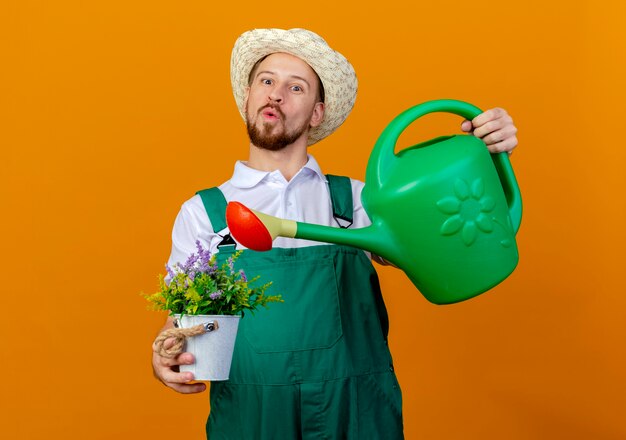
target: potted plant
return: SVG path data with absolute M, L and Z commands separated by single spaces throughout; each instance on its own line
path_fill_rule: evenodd
M 191 365 L 180 365 L 180 371 L 192 371 L 196 380 L 224 380 L 228 379 L 239 321 L 246 311 L 253 313 L 261 306 L 266 306 L 271 302 L 282 302 L 280 295 L 266 295 L 265 292 L 272 282 L 257 286 L 258 275 L 249 280 L 243 270 L 236 271 L 233 264 L 242 252 L 237 252 L 231 256 L 220 267 L 211 251 L 203 249 L 200 242 L 196 241 L 197 253 L 192 253 L 183 265 L 177 263 L 172 269 L 166 265 L 168 276 L 159 275 L 159 291 L 145 296 L 154 310 L 167 310 L 175 319 L 175 328 L 162 332 L 154 342 L 161 355 L 172 358 L 184 350 L 194 353 L 196 361 Z M 168 350 L 164 349 L 163 342 L 170 337 L 177 338 L 177 343 Z

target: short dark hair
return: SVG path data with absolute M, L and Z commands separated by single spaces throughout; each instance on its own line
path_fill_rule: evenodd
M 250 87 L 256 73 L 261 62 L 265 60 L 270 54 L 268 54 L 257 61 L 252 68 L 248 77 L 248 86 Z M 318 74 L 313 70 L 318 81 L 318 92 L 317 96 L 318 102 L 325 102 L 325 93 L 323 84 Z

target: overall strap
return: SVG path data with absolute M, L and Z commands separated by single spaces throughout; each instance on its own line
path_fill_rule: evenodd
M 219 188 L 213 187 L 214 188 L 205 189 L 197 192 L 196 194 L 200 196 L 214 231 L 216 233 L 226 228 L 227 226 L 225 214 L 227 202 L 223 194 Z
M 225 215 L 227 204 L 227 202 L 221 190 L 217 187 L 213 187 L 199 191 L 195 194 L 200 195 L 205 209 L 215 233 L 227 228 L 227 224 Z M 232 246 L 237 244 L 228 233 L 217 247 L 219 248 L 225 246 Z
M 333 216 L 341 228 L 347 228 L 352 225 L 353 219 L 353 207 L 352 188 L 350 178 L 343 176 L 339 176 L 328 174 L 326 176 L 328 181 L 330 194 L 333 210 Z M 338 219 L 344 220 L 350 224 L 345 225 L 339 222 Z

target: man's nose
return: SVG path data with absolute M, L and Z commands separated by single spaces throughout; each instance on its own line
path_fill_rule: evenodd
M 279 88 L 277 87 L 273 89 L 269 92 L 268 99 L 271 102 L 279 104 L 282 102 L 283 98 L 282 94 Z

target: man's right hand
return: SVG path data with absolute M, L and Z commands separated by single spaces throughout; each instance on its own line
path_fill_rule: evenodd
M 174 358 L 167 358 L 158 354 L 153 343 L 153 356 L 152 363 L 154 376 L 158 379 L 165 385 L 180 393 L 186 394 L 199 393 L 205 391 L 206 387 L 206 383 L 187 383 L 195 379 L 192 372 L 179 372 L 179 365 L 186 365 L 194 363 L 194 357 L 190 352 L 185 352 L 180 354 Z M 175 341 L 174 337 L 165 340 L 163 345 L 166 349 L 172 347 Z M 174 326 L 170 324 L 169 320 L 164 329 Z

